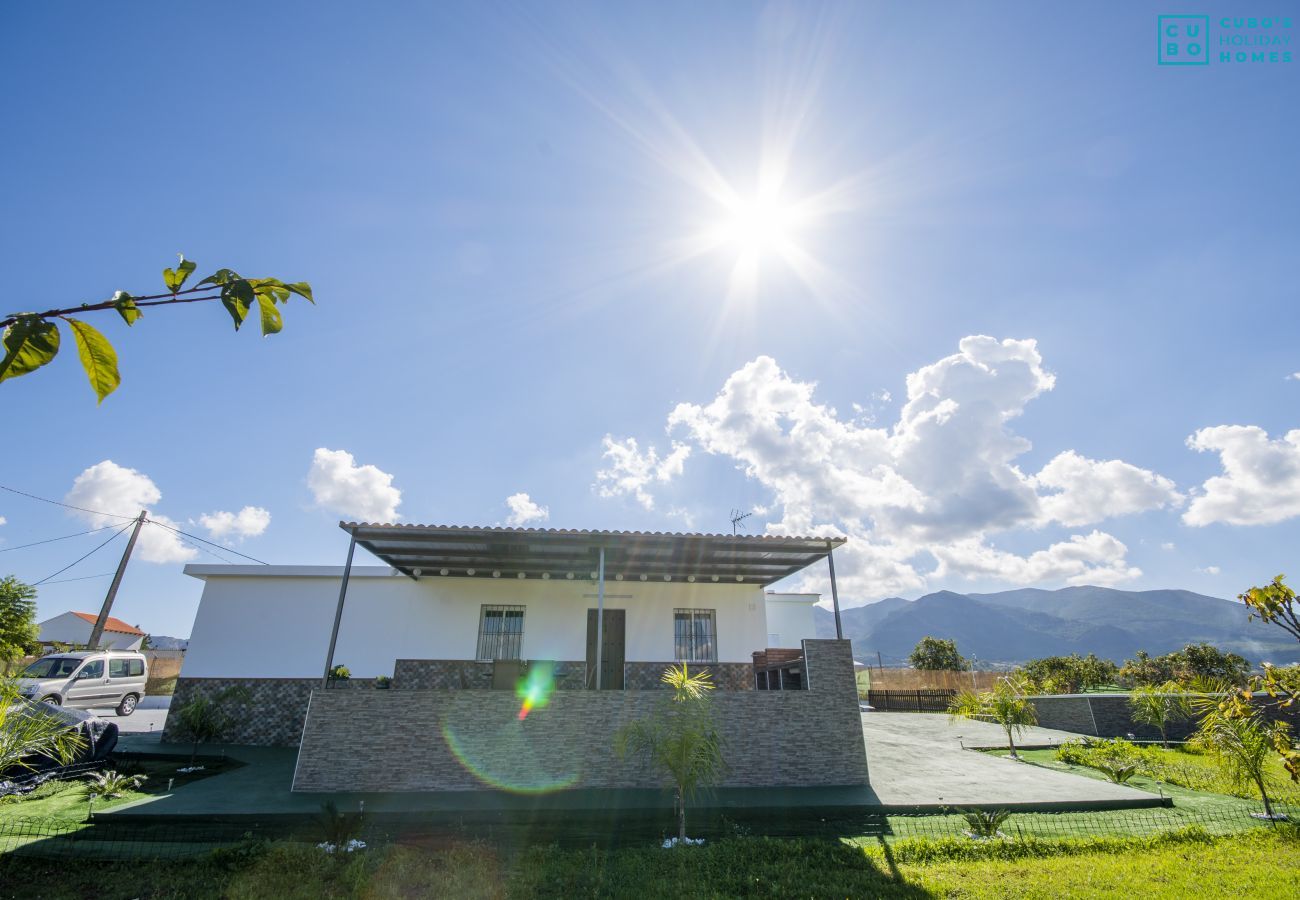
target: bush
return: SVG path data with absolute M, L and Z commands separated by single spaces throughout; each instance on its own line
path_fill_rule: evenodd
M 123 774 L 111 770 L 91 774 L 85 792 L 88 799 L 112 799 L 121 797 L 127 792 L 137 790 L 148 778 L 142 774 L 131 775 Z
M 890 855 L 897 864 L 930 864 L 954 861 L 1010 860 L 1101 853 L 1121 854 L 1181 845 L 1210 845 L 1216 838 L 1202 826 L 1193 825 L 1156 835 L 1136 837 L 1046 838 L 1024 837 L 1009 841 L 977 842 L 953 837 L 937 838 L 910 838 L 892 842 L 889 849 Z M 884 853 L 868 847 L 867 856 L 875 857 Z

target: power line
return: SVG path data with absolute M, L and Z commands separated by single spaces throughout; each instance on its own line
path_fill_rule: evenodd
M 64 567 L 43 579 L 34 583 L 33 586 L 38 586 L 59 575 L 78 564 L 101 549 L 119 536 L 135 523 L 133 521 L 125 524 L 105 541 L 67 566 Z
M 232 560 L 228 557 L 221 555 L 213 550 L 201 545 L 182 536 L 178 535 L 177 540 L 187 548 L 193 549 L 212 557 L 227 565 L 232 564 Z M 150 523 L 154 525 L 159 523 Z
M 97 515 L 105 516 L 113 518 L 134 520 L 137 516 L 125 516 L 85 508 L 42 497 L 0 484 L 0 489 L 32 499 L 70 509 Z
M 262 565 L 270 565 L 269 563 L 240 552 L 224 545 L 215 543 L 152 519 L 145 519 L 151 524 L 157 525 L 164 528 L 195 541 L 212 546 Z
M 113 576 L 116 572 L 107 572 L 96 575 L 84 576 L 67 579 L 62 579 L 55 581 L 50 581 L 44 582 L 48 585 L 67 583 Z
M 109 528 L 118 527 L 114 525 L 107 525 L 99 528 L 92 529 L 74 534 L 44 540 L 22 545 L 0 549 L 0 553 L 9 552 L 15 550 L 23 549 L 72 538 L 95 533 Z

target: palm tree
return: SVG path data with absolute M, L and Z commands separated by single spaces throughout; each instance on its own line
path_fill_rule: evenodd
M 1257 710 L 1244 714 L 1235 711 L 1227 704 L 1205 705 L 1200 725 L 1191 742 L 1215 758 L 1226 774 L 1241 788 L 1255 788 L 1260 794 L 1266 816 L 1273 818 L 1273 812 L 1268 792 L 1266 776 L 1269 760 L 1280 735 L 1285 741 L 1290 735 L 1287 723 L 1270 721 Z
M 700 788 L 715 783 L 727 769 L 722 753 L 722 741 L 713 718 L 709 693 L 714 687 L 707 672 L 691 675 L 685 663 L 680 667 L 669 666 L 661 679 L 673 692 L 648 719 L 631 722 L 619 729 L 615 737 L 615 751 L 619 757 L 639 756 L 665 774 L 674 785 L 679 847 L 686 840 L 686 806 Z
M 192 740 L 193 744 L 190 765 L 195 765 L 199 744 L 213 741 L 222 736 L 237 721 L 237 717 L 227 708 L 227 703 L 246 704 L 252 699 L 248 689 L 238 685 L 229 687 L 210 697 L 198 695 L 176 709 L 179 734 Z
M 1011 759 L 1019 759 L 1014 742 L 1014 736 L 1022 733 L 1026 727 L 1038 724 L 1033 705 L 1025 694 L 1023 682 L 1002 679 L 991 691 L 977 693 L 968 690 L 960 693 L 951 700 L 948 712 L 951 719 L 962 718 L 997 722 L 1006 732 Z
M 34 703 L 21 695 L 18 681 L 4 677 L 0 682 L 0 776 L 22 769 L 35 770 L 33 757 L 47 757 L 62 765 L 70 764 L 84 745 L 83 737 L 43 704 Z
M 1186 719 L 1190 713 L 1185 687 L 1171 681 L 1158 685 L 1140 685 L 1134 688 L 1129 699 L 1133 721 L 1156 727 L 1160 733 L 1163 747 L 1168 750 L 1167 726 L 1171 722 Z

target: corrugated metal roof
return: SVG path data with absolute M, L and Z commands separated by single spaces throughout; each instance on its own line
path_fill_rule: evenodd
M 372 554 L 411 577 L 434 574 L 461 577 L 521 577 L 539 576 L 591 577 L 601 547 L 605 552 L 607 576 L 649 580 L 698 579 L 707 582 L 737 581 L 765 585 L 780 580 L 823 558 L 847 540 L 839 536 L 744 535 L 544 528 L 529 528 L 341 522 L 340 526 Z

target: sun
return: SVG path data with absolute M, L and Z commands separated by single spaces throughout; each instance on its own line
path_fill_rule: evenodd
M 718 244 L 732 249 L 740 256 L 760 256 L 771 253 L 785 254 L 795 239 L 801 218 L 796 207 L 774 192 L 761 192 L 749 197 L 735 195 L 723 201 L 723 213 L 712 232 Z

